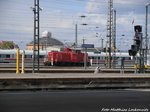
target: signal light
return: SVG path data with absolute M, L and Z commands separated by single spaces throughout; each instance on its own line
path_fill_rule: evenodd
M 134 27 L 134 31 L 137 32 L 142 32 L 142 26 L 141 25 L 137 25 L 135 26 Z
M 137 52 L 138 51 L 132 51 L 132 56 L 136 56 Z
M 110 47 L 106 48 L 107 47 L 103 48 L 103 50 L 101 51 L 106 52 L 110 52 Z
M 106 48 L 103 48 L 103 52 L 106 52 Z
M 129 55 L 132 56 L 136 56 L 137 53 L 139 48 L 138 47 L 137 45 L 131 45 L 131 49 L 129 50 L 128 51 Z
M 134 27 L 135 34 L 134 39 L 134 43 L 135 44 L 131 45 L 131 49 L 128 50 L 129 55 L 132 56 L 136 56 L 137 52 L 140 50 L 141 46 L 142 36 L 142 32 L 141 34 L 142 30 L 142 26 L 141 25 L 137 25 L 135 26 Z
M 130 50 L 132 49 L 128 50 L 129 55 L 132 56 L 132 50 Z
M 131 49 L 135 51 L 137 51 L 137 46 L 135 45 L 131 45 Z
M 129 55 L 132 56 L 136 56 L 137 52 L 136 50 L 131 49 L 129 50 L 128 51 Z
M 135 43 L 135 44 L 137 51 L 139 51 L 141 42 L 139 39 L 134 39 Z
M 135 32 L 134 44 L 137 46 L 137 50 L 139 50 L 141 45 L 142 33 L 139 32 L 142 30 L 142 27 L 138 25 L 139 26 L 135 26 L 135 30 L 138 32 Z
M 136 45 L 139 46 L 140 46 L 141 42 L 139 39 L 135 39 Z

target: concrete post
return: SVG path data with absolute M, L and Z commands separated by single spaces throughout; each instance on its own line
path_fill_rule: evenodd
M 20 56 L 19 47 L 16 51 L 16 74 L 20 74 Z
M 25 70 L 24 61 L 25 55 L 25 51 L 23 49 L 22 56 L 22 73 L 21 71 L 22 74 L 26 72 L 24 72 Z

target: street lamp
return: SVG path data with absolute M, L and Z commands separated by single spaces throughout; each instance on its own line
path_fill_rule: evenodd
M 82 18 L 83 18 L 87 17 L 84 15 L 79 16 Z
M 87 52 L 87 48 L 85 47 L 84 51 L 85 49 L 84 59 L 84 69 L 86 69 L 87 63 L 87 59 L 86 61 L 87 58 L 87 54 L 86 56 Z M 85 44 L 85 40 L 83 36 L 83 46 Z M 81 24 L 85 26 L 88 24 Z
M 148 37 L 147 31 L 148 19 L 148 6 L 150 6 L 150 3 L 147 3 L 145 6 L 146 11 L 145 22 L 145 41 L 146 45 L 145 58 L 145 65 L 147 65 L 147 55 L 148 45 L 148 41 L 147 37 Z
M 78 24 L 76 22 L 75 27 L 75 45 L 77 48 L 78 42 Z M 84 15 L 82 15 L 78 17 L 84 18 L 87 16 Z M 80 24 L 83 25 L 88 25 L 86 23 L 82 23 L 84 24 Z

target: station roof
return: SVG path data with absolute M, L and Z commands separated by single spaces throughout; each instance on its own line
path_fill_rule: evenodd
M 60 41 L 54 38 L 48 37 L 41 37 L 43 38 L 39 38 L 39 44 L 41 45 L 54 46 L 63 46 L 64 44 Z M 30 42 L 29 44 L 33 45 L 34 41 Z

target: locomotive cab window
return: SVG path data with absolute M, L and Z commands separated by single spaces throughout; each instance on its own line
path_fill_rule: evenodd
M 81 53 L 81 51 L 79 50 L 75 50 L 75 53 Z

